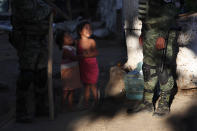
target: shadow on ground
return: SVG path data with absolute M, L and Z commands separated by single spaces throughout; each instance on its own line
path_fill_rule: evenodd
M 107 120 L 111 120 L 116 117 L 120 113 L 126 113 L 127 108 L 133 104 L 133 105 L 135 104 L 131 101 L 128 101 L 124 96 L 120 95 L 115 98 L 107 98 L 102 100 L 100 104 L 93 108 L 89 110 L 78 112 L 67 122 L 66 122 L 64 126 L 65 126 L 65 131 L 75 131 L 76 129 L 77 128 L 75 124 L 76 123 L 80 124 L 82 122 L 84 125 L 83 121 L 87 121 L 87 124 L 90 124 L 95 122 L 98 120 L 103 119 Z M 127 114 L 132 117 L 133 113 Z M 61 117 L 61 114 L 57 115 Z M 78 114 L 80 115 L 77 115 Z
M 110 67 L 116 64 L 125 58 L 126 53 L 125 48 L 122 43 L 118 44 L 117 45 L 118 41 L 113 40 L 97 40 L 98 46 L 100 53 L 99 57 L 98 57 L 100 73 L 100 78 L 98 82 L 98 86 L 101 92 L 101 103 L 95 108 L 90 110 L 86 110 L 73 112 L 61 113 L 57 107 L 57 115 L 54 121 L 48 121 L 48 117 L 44 117 L 36 118 L 34 122 L 30 124 L 23 124 L 15 123 L 15 119 L 11 120 L 5 122 L 7 122 L 0 130 L 11 131 L 9 130 L 16 131 L 35 131 L 35 130 L 39 131 L 43 130 L 52 131 L 56 130 L 59 131 L 75 131 L 77 128 L 77 124 L 84 121 L 93 122 L 103 117 L 110 119 L 113 119 L 116 115 L 122 111 L 126 111 L 127 106 L 126 106 L 124 98 L 118 99 L 113 99 L 111 98 L 107 99 L 103 99 L 105 87 L 109 79 L 109 71 Z M 10 50 L 5 50 L 9 44 L 7 40 L 7 35 L 0 38 L 1 42 L 1 48 L 6 53 L 2 54 L 2 55 L 5 60 L 0 64 L 5 64 L 6 66 L 2 68 L 8 67 L 7 65 L 14 66 L 12 64 L 17 65 L 17 60 L 16 53 L 11 53 L 9 54 L 13 57 L 10 61 L 14 63 L 8 63 L 7 57 L 3 56 Z M 2 70 L 2 73 L 10 75 L 7 78 L 16 74 L 12 80 L 12 85 L 10 85 L 11 89 L 10 92 L 15 93 L 15 87 L 14 85 L 17 77 L 18 71 L 17 66 L 15 66 L 14 71 L 12 71 L 12 74 L 9 74 L 7 70 Z M 54 59 L 54 70 L 59 71 L 59 67 L 61 52 L 55 48 Z M 60 74 L 56 72 L 53 77 L 55 78 L 54 82 L 60 83 Z M 57 90 L 56 99 L 61 99 L 61 91 Z M 59 102 L 55 103 L 60 105 L 60 100 L 58 100 Z M 13 95 L 13 100 L 15 100 L 15 95 Z M 11 108 L 15 109 L 14 104 Z M 13 52 L 16 51 L 10 47 Z M 8 94 L 5 98 L 9 98 Z M 14 118 L 15 114 L 10 118 Z M 62 86 L 59 83 L 58 86 Z M 0 107 L 4 104 L 1 104 L 0 106 Z M 9 81 L 6 83 L 10 83 Z
M 171 126 L 172 130 L 173 131 L 197 131 L 197 123 L 196 125 L 197 121 L 197 100 L 196 102 L 197 97 L 195 95 L 192 99 L 195 101 L 191 102 L 191 106 L 190 106 L 186 109 L 187 110 L 181 113 L 174 114 L 167 119 L 166 122 Z

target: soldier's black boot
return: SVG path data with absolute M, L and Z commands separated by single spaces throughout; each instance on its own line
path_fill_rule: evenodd
M 29 114 L 28 116 L 27 110 L 25 97 L 23 93 L 18 94 L 20 93 L 17 94 L 16 103 L 16 122 L 21 123 L 28 123 L 32 122 L 32 118 Z
M 160 98 L 157 109 L 156 110 L 153 115 L 156 116 L 164 116 L 168 114 L 169 114 L 170 110 L 169 104 L 170 94 L 167 92 L 162 91 L 160 97 Z
M 48 99 L 47 94 L 48 93 L 47 86 L 47 69 L 45 68 L 38 70 L 35 75 L 36 77 L 34 82 L 35 86 L 35 105 L 36 103 L 35 112 L 35 116 L 39 117 L 44 116 L 48 116 L 49 112 L 48 106 L 47 103 L 47 97 Z
M 127 109 L 127 113 L 134 113 L 142 111 L 145 111 L 152 112 L 154 108 L 153 107 L 152 101 L 153 95 L 153 93 L 145 92 L 144 91 L 143 101 L 139 103 L 133 107 L 131 107 Z

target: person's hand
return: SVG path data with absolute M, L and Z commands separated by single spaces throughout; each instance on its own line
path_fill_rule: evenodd
M 140 46 L 143 46 L 143 39 L 141 35 L 139 38 L 139 42 Z
M 165 48 L 165 39 L 163 37 L 159 37 L 156 41 L 156 46 L 155 44 L 156 48 L 156 49 L 160 50 Z

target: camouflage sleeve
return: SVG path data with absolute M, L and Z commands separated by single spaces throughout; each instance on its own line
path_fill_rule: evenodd
M 40 21 L 44 20 L 48 18 L 52 10 L 52 8 L 47 5 L 43 0 L 35 0 L 37 4 L 36 6 L 35 13 L 34 11 L 35 15 L 34 20 L 36 21 Z

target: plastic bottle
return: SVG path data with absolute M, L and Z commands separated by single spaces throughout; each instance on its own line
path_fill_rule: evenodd
M 137 68 L 132 71 L 130 71 L 126 76 L 125 74 L 124 82 L 125 80 L 125 85 L 126 97 L 131 100 L 141 100 L 143 98 L 144 82 L 142 70 L 142 62 L 138 63 L 138 64 Z

